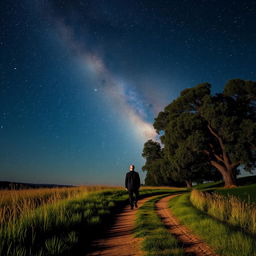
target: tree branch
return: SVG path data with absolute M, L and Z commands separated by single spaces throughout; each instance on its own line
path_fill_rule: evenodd
M 210 125 L 209 122 L 207 126 L 212 135 L 214 135 L 217 139 L 219 143 L 223 153 L 223 159 L 222 161 L 226 164 L 230 165 L 230 160 L 227 153 L 226 153 L 224 144 L 222 139 L 213 129 Z
M 219 142 L 220 145 L 223 151 L 224 151 L 224 144 L 221 138 L 213 129 L 210 125 L 209 122 L 207 126 L 209 130 L 215 137 L 216 137 Z
M 222 157 L 217 155 L 218 154 L 213 153 L 214 157 L 218 160 L 224 163 L 224 161 Z
M 210 161 L 210 162 L 212 165 L 213 166 L 218 169 L 221 173 L 223 175 L 225 175 L 226 174 L 225 167 L 223 166 L 219 163 L 213 160 Z
M 206 150 L 204 150 L 205 154 L 206 152 L 208 156 L 212 155 L 213 156 L 218 160 L 224 163 L 224 161 L 222 157 L 214 152 L 214 148 L 212 144 L 210 143 L 209 145 L 211 149 L 211 152 L 210 152 Z
M 231 163 L 231 167 L 232 169 L 237 167 L 242 163 L 239 161 L 237 162 L 236 162 L 232 164 Z

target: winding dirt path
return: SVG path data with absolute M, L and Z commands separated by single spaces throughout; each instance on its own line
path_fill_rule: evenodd
M 143 254 L 140 248 L 140 243 L 143 238 L 136 238 L 133 236 L 133 232 L 137 209 L 130 210 L 130 206 L 126 206 L 122 212 L 117 215 L 115 222 L 106 235 L 106 239 L 100 239 L 93 242 L 92 247 L 92 252 L 86 255 L 93 256 L 142 256 Z M 157 196 L 152 196 L 139 200 L 138 207 L 142 206 L 145 202 Z
M 174 216 L 168 206 L 168 203 L 170 199 L 178 195 L 172 195 L 163 198 L 156 202 L 156 209 L 157 213 L 161 218 L 163 222 L 170 232 L 173 235 L 182 243 L 184 248 L 185 254 L 187 256 L 217 256 L 211 248 L 200 239 L 200 238 L 193 234 L 191 230 L 190 230 L 186 227 L 180 224 L 178 219 Z

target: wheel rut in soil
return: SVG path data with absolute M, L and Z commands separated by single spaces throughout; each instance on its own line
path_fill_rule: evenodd
M 156 211 L 158 215 L 162 220 L 165 225 L 172 235 L 180 242 L 182 247 L 183 247 L 186 256 L 218 256 L 204 241 L 194 234 L 193 234 L 191 230 L 185 226 L 180 224 L 179 220 L 175 217 L 171 211 L 168 206 L 169 200 L 178 195 L 172 195 L 163 198 L 157 201 L 155 207 L 156 205 Z
M 140 244 L 143 239 L 134 237 L 134 228 L 136 216 L 137 209 L 143 205 L 147 201 L 157 196 L 152 196 L 144 198 L 138 201 L 138 207 L 131 210 L 129 205 L 126 206 L 121 213 L 117 214 L 114 224 L 110 228 L 107 232 L 105 239 L 98 239 L 92 243 L 92 251 L 86 255 L 93 256 L 142 256 L 143 252 L 141 251 Z

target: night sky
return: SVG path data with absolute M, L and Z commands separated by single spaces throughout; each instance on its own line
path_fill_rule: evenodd
M 0 180 L 41 183 L 76 184 L 106 184 L 123 185 L 124 176 L 132 162 L 143 178 L 144 175 L 141 170 L 144 160 L 141 156 L 143 145 L 147 140 L 156 136 L 151 124 L 160 110 L 178 96 L 181 90 L 203 82 L 211 83 L 214 92 L 221 91 L 227 80 L 234 78 L 256 81 L 256 1 L 164 0 L 125 1 L 121 0 L 32 0 L 15 1 L 1 0 L 0 5 L 0 132 Z

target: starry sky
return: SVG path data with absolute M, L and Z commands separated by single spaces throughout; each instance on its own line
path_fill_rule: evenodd
M 147 140 L 157 138 L 152 123 L 160 110 L 178 96 L 181 90 L 203 82 L 210 82 L 214 93 L 221 91 L 228 79 L 237 78 L 256 81 L 256 1 L 174 0 L 126 0 L 33 0 L 15 1 L 1 0 L 0 5 L 0 145 L 0 180 L 40 183 L 75 184 L 102 184 L 123 185 L 124 176 L 130 164 L 134 164 L 141 177 L 145 177 L 141 170 L 144 160 L 141 156 L 143 145 Z

